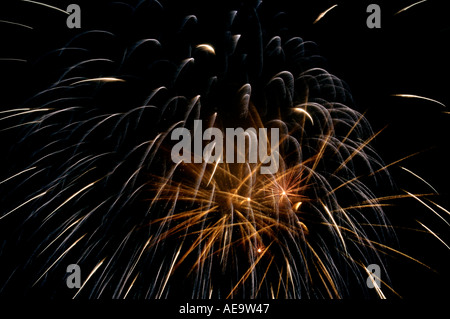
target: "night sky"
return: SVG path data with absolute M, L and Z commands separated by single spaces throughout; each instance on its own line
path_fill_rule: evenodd
M 450 206 L 450 193 L 448 156 L 450 121 L 450 76 L 450 19 L 442 1 L 430 0 L 420 3 L 402 12 L 399 11 L 415 1 L 263 1 L 260 16 L 263 20 L 277 12 L 285 12 L 272 20 L 267 29 L 268 35 L 276 29 L 286 37 L 300 36 L 304 41 L 313 41 L 317 46 L 316 64 L 345 82 L 353 98 L 352 107 L 367 117 L 375 133 L 382 131 L 371 143 L 386 165 L 403 160 L 389 167 L 396 193 L 435 194 L 427 198 L 448 210 Z M 69 3 L 78 3 L 81 8 L 81 30 L 66 27 L 67 14 L 50 8 L 29 2 L 7 0 L 0 4 L 0 63 L 1 81 L 0 112 L 20 108 L 27 104 L 31 97 L 48 88 L 64 67 L 46 57 L 47 53 L 65 46 L 75 36 L 85 30 L 109 30 L 117 39 L 110 48 L 100 48 L 106 52 L 127 45 L 132 38 L 139 39 L 138 28 L 146 35 L 163 23 L 170 29 L 171 21 L 158 21 L 161 17 L 145 20 L 145 12 L 132 14 L 123 7 L 110 5 L 112 1 L 61 1 L 41 0 L 64 11 Z M 414 198 L 394 199 L 393 205 L 384 209 L 397 234 L 392 246 L 429 266 L 432 270 L 410 259 L 397 256 L 389 260 L 390 280 L 395 290 L 405 299 L 448 299 L 450 250 L 421 226 L 417 220 L 432 229 L 446 244 L 450 244 L 449 226 L 450 216 L 426 200 L 422 203 Z M 199 1 L 161 1 L 175 23 L 181 17 L 194 13 L 200 21 L 204 21 L 195 41 L 213 43 L 222 30 L 221 22 L 230 9 L 251 6 L 251 1 Z M 21 220 L 26 219 L 26 211 L 19 216 L 0 220 L 0 231 L 8 236 L 0 241 L 0 265 L 7 264 L 0 278 L 0 296 L 20 295 L 21 285 L 28 285 L 27 280 L 12 276 L 17 285 L 8 281 L 9 273 L 14 272 L 15 264 L 26 261 L 26 249 L 16 255 L 15 248 L 27 246 L 18 228 Z M 0 180 L 5 180 L 26 164 L 26 154 L 32 146 L 17 151 L 21 132 L 14 130 L 0 130 L 3 151 Z M 9 186 L 0 185 L 1 216 L 21 203 L 21 195 L 10 191 Z M 377 3 L 381 9 L 381 28 L 369 29 L 366 24 L 367 5 Z M 175 49 L 168 55 L 175 60 L 184 53 L 175 51 L 181 39 L 163 39 Z M 145 57 L 138 57 L 135 77 L 145 76 L 145 69 L 139 67 Z M 0 129 L 14 125 L 14 119 L 1 119 Z M 139 97 L 141 85 L 138 81 L 136 86 L 128 89 Z M 314 22 L 320 14 L 336 4 L 320 21 Z M 105 105 L 113 104 L 125 97 L 118 95 L 116 100 L 105 100 Z M 33 27 L 33 29 L 8 23 L 1 21 L 12 21 Z M 443 218 L 438 217 L 424 205 L 431 205 Z M 386 185 L 376 185 L 382 194 Z M 411 98 L 396 96 L 401 94 L 415 96 Z M 419 175 L 426 183 L 409 172 Z M 138 1 L 124 1 L 135 5 Z

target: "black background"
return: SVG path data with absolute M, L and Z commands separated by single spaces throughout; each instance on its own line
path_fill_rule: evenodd
M 357 110 L 365 112 L 375 132 L 385 128 L 373 143 L 387 165 L 411 154 L 420 153 L 398 164 L 424 177 L 440 194 L 432 199 L 445 208 L 450 208 L 450 196 L 448 156 L 450 117 L 448 108 L 429 101 L 396 97 L 392 94 L 413 94 L 435 99 L 446 105 L 450 105 L 450 62 L 450 20 L 444 6 L 445 1 L 427 1 L 396 15 L 398 11 L 414 1 L 265 1 L 266 8 L 288 12 L 286 23 L 290 33 L 315 42 L 318 46 L 328 71 L 345 81 L 350 88 Z M 65 45 L 69 39 L 80 31 L 66 28 L 66 16 L 56 11 L 40 6 L 18 1 L 1 1 L 0 20 L 17 21 L 34 27 L 33 30 L 0 23 L 0 57 L 26 59 L 26 63 L 18 61 L 0 61 L 1 85 L 0 109 L 18 108 L 31 96 L 47 87 L 50 79 L 57 70 L 40 70 L 35 68 L 35 62 L 47 52 Z M 415 220 L 419 220 L 439 234 L 444 241 L 450 244 L 449 227 L 414 199 L 398 200 L 398 206 L 388 209 L 389 217 L 393 225 L 402 225 L 398 232 L 400 250 L 411 255 L 433 268 L 435 272 L 405 258 L 393 258 L 397 261 L 391 265 L 391 279 L 396 291 L 406 299 L 444 299 L 448 298 L 450 251 L 432 235 L 405 229 L 410 228 L 424 230 Z M 82 10 L 82 30 L 96 29 L 100 22 L 118 26 L 118 30 L 125 32 L 126 23 L 121 20 L 120 13 L 111 14 L 106 8 L 106 1 L 99 1 L 94 4 L 83 1 L 49 1 L 45 1 L 64 10 L 69 3 L 79 3 Z M 399 192 L 403 189 L 418 193 L 431 191 L 429 187 L 394 165 L 390 171 L 396 181 Z M 189 12 L 192 8 L 206 16 L 217 8 L 219 2 L 187 1 L 181 2 L 165 1 L 176 12 Z M 377 3 L 381 8 L 381 29 L 370 29 L 365 25 L 368 14 L 366 9 L 369 3 Z M 0 142 L 5 149 L 15 142 L 9 135 L 4 135 Z M 319 14 L 334 4 L 339 4 L 314 25 L 313 23 Z M 8 167 L 3 166 L 2 176 L 8 176 Z

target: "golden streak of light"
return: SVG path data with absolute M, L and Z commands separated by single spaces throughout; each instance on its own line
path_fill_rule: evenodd
M 214 55 L 216 54 L 215 51 L 215 49 L 209 44 L 200 44 L 195 47 L 198 49 L 200 49 L 205 51 Z
M 32 31 L 33 27 L 23 24 L 15 22 L 3 20 L 0 20 L 0 23 L 4 23 L 14 25 L 19 26 L 30 29 L 31 29 Z
M 53 110 L 53 109 L 48 108 L 44 108 L 42 109 L 32 109 L 24 110 L 24 112 L 19 113 L 11 115 L 1 118 L 0 117 L 0 121 L 3 120 L 19 116 L 23 116 L 24 115 L 33 113 L 38 112 L 45 112 Z
M 405 230 L 418 233 L 422 233 L 423 234 L 428 233 L 427 231 L 415 228 L 410 227 L 406 227 L 390 225 L 377 224 L 369 223 L 361 223 L 358 225 L 366 227 L 378 227 L 385 228 L 398 229 Z
M 128 294 L 130 291 L 132 287 L 137 279 L 139 275 L 140 274 L 137 274 L 130 285 L 123 298 L 124 299 L 126 299 Z
M 74 247 L 78 242 L 84 238 L 87 234 L 84 234 L 69 247 L 54 261 L 40 277 L 34 282 L 33 286 L 42 279 L 45 275 L 58 261 Z
M 17 112 L 28 111 L 32 109 L 29 108 L 20 108 L 16 109 L 12 109 L 1 111 L 0 110 L 0 114 L 6 113 Z
M 332 190 L 328 192 L 328 195 L 330 195 L 334 193 L 341 188 L 342 188 L 359 180 L 362 176 L 357 176 L 343 183 L 342 183 L 336 187 Z
M 27 169 L 26 169 L 6 179 L 0 182 L 0 185 L 20 175 L 26 172 L 36 169 L 38 167 L 32 167 Z
M 231 291 L 226 298 L 226 299 L 230 299 L 233 295 L 236 290 L 238 289 L 241 284 L 245 282 L 254 270 L 256 266 L 260 261 L 261 259 L 269 249 L 270 245 L 260 253 L 258 257 L 253 263 L 247 270 L 246 272 L 240 279 Z
M 166 286 L 169 279 L 172 274 L 173 270 L 182 248 L 183 244 L 182 242 L 176 254 L 173 259 L 171 266 L 168 272 L 165 280 L 162 287 L 158 297 L 159 300 L 161 298 Z
M 375 171 L 370 174 L 369 173 L 369 177 L 374 175 L 384 170 L 385 170 L 391 166 L 398 164 L 398 163 L 403 161 L 409 158 L 417 155 L 421 153 L 420 152 L 416 152 L 416 153 L 411 154 L 393 162 L 384 166 L 376 171 Z
M 81 193 L 88 189 L 97 183 L 99 180 L 96 181 L 91 183 L 87 185 L 78 191 L 73 194 L 54 210 L 45 218 L 43 222 L 45 223 L 53 214 L 70 201 Z
M 450 223 L 445 219 L 437 212 L 431 207 L 428 205 L 422 200 L 417 196 L 416 195 L 404 190 L 404 192 L 411 196 L 411 197 L 415 199 L 422 204 L 431 211 L 448 225 L 450 226 Z
M 397 292 L 386 282 L 381 279 L 382 278 L 377 277 L 378 280 L 387 288 L 398 297 L 401 299 L 402 299 L 402 296 Z M 347 256 L 347 258 L 353 262 L 358 265 L 367 272 L 368 270 L 365 265 L 361 262 L 352 258 L 350 257 L 352 256 Z
M 319 14 L 319 15 L 315 21 L 312 23 L 315 24 L 320 20 L 331 10 L 336 7 L 337 7 L 337 4 L 336 4 L 332 6 L 326 10 Z
M 318 270 L 320 269 L 326 278 L 332 289 L 337 297 L 338 298 L 340 298 L 340 296 L 337 288 L 333 279 L 322 260 L 315 250 L 314 249 L 309 242 L 305 242 L 315 257 L 319 265 L 320 266 L 316 269 Z M 330 290 L 325 279 L 319 271 L 317 273 L 319 276 L 327 291 L 330 298 L 334 300 L 333 295 Z
M 369 204 L 363 204 L 348 206 L 335 211 L 345 211 L 355 209 L 367 208 L 382 207 L 390 207 L 394 205 L 392 204 L 386 204 L 373 203 Z
M 450 215 L 450 211 L 441 206 L 434 202 L 428 199 L 428 201 L 429 201 L 443 211 L 449 215 Z
M 392 205 L 390 204 L 379 204 L 379 202 L 385 201 L 389 201 L 399 199 L 411 198 L 412 197 L 408 194 L 399 194 L 397 195 L 393 195 L 380 197 L 373 199 L 363 201 L 361 204 L 383 205 Z M 435 194 L 433 193 L 429 193 L 427 194 L 415 194 L 415 196 L 420 197 L 431 196 Z
M 75 299 L 92 276 L 100 267 L 106 259 L 106 257 L 98 263 L 90 273 L 80 288 L 77 292 L 73 297 L 72 299 Z
M 306 180 L 306 184 L 308 184 L 310 179 L 313 177 L 313 172 L 315 172 L 317 167 L 322 159 L 328 146 L 329 146 L 329 142 L 331 138 L 331 136 L 330 135 L 326 135 L 325 139 L 322 140 L 322 144 L 320 148 L 320 149 L 315 157 L 314 163 Z
M 361 153 L 364 148 L 383 131 L 385 130 L 387 126 L 386 126 L 380 130 L 375 134 L 374 134 L 358 147 L 352 154 L 348 156 L 334 172 L 333 175 L 334 175 L 339 171 L 346 166 L 346 164 L 350 161 L 356 156 Z
M 80 218 L 71 224 L 67 227 L 54 239 L 43 249 L 42 250 L 39 254 L 39 256 L 44 252 L 55 242 L 66 232 L 86 217 L 82 217 Z
M 152 236 L 150 236 L 150 237 L 144 245 L 138 257 L 135 261 L 133 265 L 130 270 L 130 274 L 133 271 L 136 266 L 138 262 L 141 258 L 143 254 L 149 245 L 152 239 Z
M 340 230 L 340 228 L 337 224 L 332 214 L 328 208 L 327 206 L 322 203 L 322 205 L 330 218 L 335 229 L 340 239 L 344 249 L 347 255 L 347 249 L 345 241 Z
M 134 261 L 132 265 L 128 270 L 128 274 L 125 276 L 125 280 L 123 281 L 123 285 L 118 294 L 116 295 L 121 295 L 122 293 L 123 288 L 126 284 L 131 276 L 135 268 L 142 256 L 145 250 L 146 250 L 152 239 L 151 235 L 150 237 L 144 245 L 138 257 Z M 127 296 L 127 295 L 131 289 L 140 273 L 138 273 L 133 280 L 123 298 L 124 300 Z M 130 232 L 129 236 L 132 233 Z M 129 238 L 128 235 L 127 238 Z M 108 265 L 105 266 L 108 267 Z
M 298 211 L 298 210 L 302 204 L 302 202 L 298 202 L 293 205 L 293 209 L 294 211 Z
M 368 270 L 367 267 L 364 267 L 365 271 L 367 272 L 368 276 L 372 282 L 373 286 L 374 286 L 376 291 L 380 298 L 381 299 L 386 299 L 385 295 L 384 294 L 376 281 L 379 280 L 381 281 L 381 279 L 377 276 Z
M 392 252 L 402 256 L 415 262 L 421 265 L 434 272 L 437 272 L 429 266 L 415 258 L 409 255 L 398 250 L 388 246 L 372 240 L 362 237 L 358 238 L 364 241 L 372 247 L 371 244 L 375 245 Z M 377 250 L 379 251 L 386 254 L 383 250 Z
M 258 295 L 260 290 L 261 290 L 263 283 L 264 285 L 265 279 L 268 273 L 272 263 L 275 257 L 273 255 L 265 270 L 264 274 L 261 279 L 260 282 L 260 283 L 255 295 Z
M 174 268 L 178 268 L 188 256 L 189 254 L 203 243 L 206 243 L 202 250 L 197 259 L 196 263 L 193 264 L 189 273 L 190 275 L 196 267 L 208 258 L 208 252 L 212 246 L 213 246 L 223 229 L 224 228 L 219 225 L 224 218 L 220 219 L 215 225 L 202 231 L 201 232 L 202 236 L 199 236 L 191 245 L 185 254 L 181 257 L 177 263 Z
M 90 172 L 95 170 L 98 168 L 95 166 L 82 173 L 73 180 L 73 182 L 75 182 L 82 178 L 82 177 L 86 175 Z M 102 154 L 95 157 L 96 158 L 100 157 L 106 154 Z
M 305 224 L 303 222 L 299 221 L 297 223 L 299 224 L 305 236 L 306 234 L 306 236 L 309 235 L 309 230 Z
M 295 107 L 294 110 L 295 112 L 305 114 L 310 120 L 312 124 L 313 126 L 314 124 L 314 122 L 312 116 L 304 109 L 300 107 Z
M 412 98 L 426 100 L 440 105 L 444 107 L 446 107 L 446 105 L 439 101 L 426 97 L 417 95 L 409 94 L 392 94 L 391 96 L 401 97 L 406 98 Z
M 190 226 L 202 223 L 204 217 L 208 215 L 212 211 L 218 207 L 214 207 L 210 210 L 204 211 L 200 209 L 191 211 L 186 213 L 179 214 L 172 216 L 161 218 L 151 223 L 161 222 L 159 221 L 166 222 L 181 219 L 186 219 L 162 234 L 159 237 L 157 241 L 161 241 L 161 240 L 166 238 L 183 230 L 188 226 Z
M 422 223 L 418 221 L 417 222 L 423 227 L 431 234 L 436 238 L 450 250 L 450 246 L 446 243 L 434 232 L 429 228 Z
M 400 10 L 393 15 L 396 15 L 409 9 L 414 6 L 427 1 L 428 0 L 423 0 L 416 2 Z
M 4 218 L 12 213 L 17 210 L 36 199 L 37 199 L 45 195 L 48 191 L 46 191 L 42 193 L 37 195 L 34 197 L 26 201 L 12 210 L 2 216 L 0 216 L 0 220 Z
M 365 113 L 363 114 L 361 114 L 358 119 L 352 126 L 350 130 L 349 130 L 347 134 L 342 141 L 341 141 L 336 149 L 335 154 L 338 154 L 338 152 L 343 145 L 344 147 L 347 140 L 348 140 L 350 136 L 357 128 L 360 123 L 365 117 Z
M 107 83 L 112 82 L 126 82 L 125 80 L 113 77 L 100 77 L 98 78 L 94 78 L 77 81 L 77 82 L 70 84 L 70 86 L 73 86 L 79 84 L 90 82 L 103 82 Z
M 21 1 L 35 4 L 43 6 L 56 10 L 65 14 L 70 15 L 68 12 L 57 7 L 49 5 L 49 4 L 39 2 L 30 0 L 21 0 Z
M 437 190 L 428 182 L 424 179 L 415 173 L 410 170 L 400 166 L 400 168 L 411 174 L 419 179 L 427 185 L 437 194 L 439 194 Z

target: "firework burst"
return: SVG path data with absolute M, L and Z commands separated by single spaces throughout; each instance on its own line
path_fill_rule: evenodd
M 129 33 L 101 27 L 83 31 L 40 60 L 43 69 L 57 70 L 50 84 L 19 107 L 1 112 L 3 132 L 19 138 L 11 153 L 22 155 L 0 185 L 8 198 L 0 217 L 2 225 L 18 225 L 9 234 L 9 240 L 20 239 L 10 250 L 24 249 L 23 260 L 13 260 L 11 273 L 1 286 L 4 292 L 20 281 L 25 293 L 44 291 L 53 297 L 60 291 L 69 291 L 65 285 L 66 266 L 77 263 L 88 275 L 74 297 L 105 298 L 165 298 L 179 296 L 198 298 L 339 298 L 359 294 L 384 298 L 390 287 L 388 277 L 383 278 L 383 289 L 370 290 L 366 284 L 369 264 L 385 265 L 385 255 L 396 254 L 411 258 L 388 246 L 394 234 L 383 209 L 396 195 L 381 197 L 377 193 L 381 185 L 391 185 L 388 168 L 370 145 L 376 136 L 365 117 L 350 106 L 354 103 L 345 83 L 322 68 L 315 44 L 279 31 L 272 23 L 277 17 L 260 14 L 262 4 L 231 6 L 219 15 L 189 12 L 180 16 L 156 1 L 141 1 L 138 5 L 118 4 L 110 6 L 111 12 L 120 11 L 131 24 Z M 276 128 L 280 131 L 278 153 L 268 144 L 268 156 L 280 155 L 279 167 L 276 173 L 260 174 L 261 163 L 250 163 L 248 151 L 235 148 L 235 153 L 244 152 L 244 163 L 230 163 L 226 161 L 193 163 L 173 162 L 170 156 L 174 142 L 169 138 L 176 128 L 194 129 L 194 123 L 200 119 L 207 128 L 219 128 L 224 134 L 227 128 Z M 417 195 L 407 195 L 427 205 Z M 225 150 L 215 157 L 226 159 Z M 203 155 L 213 156 L 207 149 Z

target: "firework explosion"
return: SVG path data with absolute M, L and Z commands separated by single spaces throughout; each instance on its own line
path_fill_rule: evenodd
M 381 298 L 395 293 L 386 274 L 382 279 L 383 289 L 368 289 L 368 265 L 379 264 L 387 275 L 386 254 L 420 262 L 390 246 L 396 236 L 383 210 L 393 198 L 410 197 L 428 206 L 432 205 L 415 194 L 379 196 L 380 187 L 394 188 L 388 168 L 370 145 L 380 132 L 373 132 L 365 116 L 357 111 L 346 84 L 325 70 L 315 43 L 291 34 L 281 23 L 283 14 L 271 13 L 260 3 L 246 3 L 219 7 L 205 14 L 191 7 L 173 9 L 167 2 L 143 1 L 135 4 L 115 3 L 104 7 L 107 12 L 119 12 L 127 32 L 119 25 L 102 25 L 79 31 L 57 49 L 40 56 L 35 68 L 52 80 L 18 107 L 2 111 L 2 132 L 17 142 L 10 148 L 15 159 L 1 183 L 4 198 L 0 222 L 10 228 L 2 255 L 3 260 L 13 251 L 21 250 L 20 257 L 7 261 L 10 271 L 0 287 L 5 294 L 19 284 L 23 294 L 45 293 L 53 298 L 62 292 L 78 298 L 167 298 L 179 296 L 195 298 L 339 298 L 356 295 Z M 205 128 L 217 128 L 225 133 L 226 128 L 275 128 L 279 130 L 279 168 L 274 174 L 260 174 L 261 163 L 251 163 L 245 150 L 243 163 L 172 162 L 170 155 L 174 144 L 170 136 L 177 127 L 192 130 L 199 119 Z M 74 292 L 65 287 L 66 269 L 69 264 L 79 264 L 86 274 L 81 288 Z M 314 23 L 318 23 L 333 7 L 319 15 Z M 431 210 L 436 213 L 445 209 L 436 205 Z M 225 151 L 214 156 L 224 158 Z

